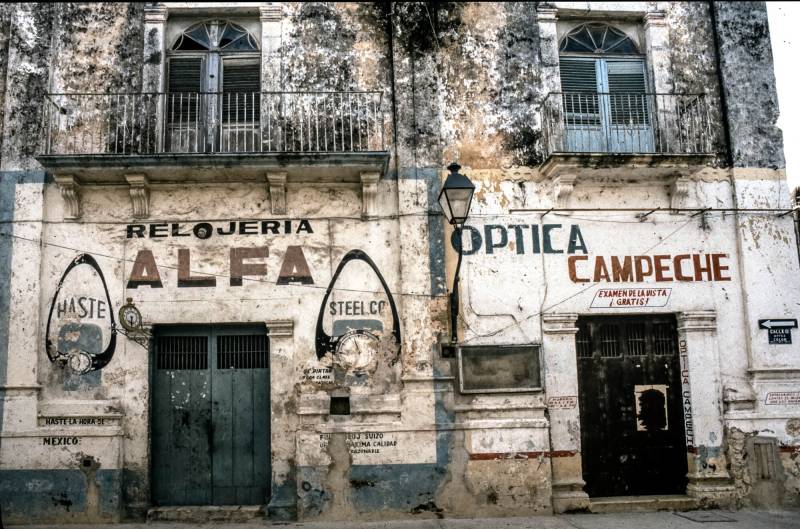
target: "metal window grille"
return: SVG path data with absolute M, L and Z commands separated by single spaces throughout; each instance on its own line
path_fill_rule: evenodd
M 203 370 L 208 369 L 208 339 L 204 336 L 158 336 L 155 341 L 156 349 L 156 368 L 162 370 Z
M 217 369 L 265 369 L 269 368 L 267 336 L 263 335 L 225 335 L 217 337 Z
M 579 326 L 579 329 L 576 335 L 576 345 L 578 358 L 592 358 L 592 350 L 589 329 L 585 326 Z
M 627 326 L 627 354 L 633 356 L 642 355 L 646 354 L 647 337 L 645 323 L 636 323 Z
M 654 353 L 657 355 L 672 355 L 675 351 L 675 336 L 673 327 L 668 323 L 654 323 L 653 328 Z
M 599 341 L 601 357 L 621 357 L 620 337 L 619 326 L 612 324 L 600 325 L 600 341 Z

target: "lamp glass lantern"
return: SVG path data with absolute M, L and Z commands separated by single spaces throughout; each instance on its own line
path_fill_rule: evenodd
M 438 201 L 448 222 L 452 225 L 457 226 L 462 226 L 466 222 L 475 188 L 474 184 L 464 175 L 459 173 L 461 166 L 456 163 L 452 163 L 447 167 L 450 172 L 439 194 Z
M 475 187 L 468 177 L 459 173 L 461 166 L 455 162 L 446 167 L 451 172 L 446 179 L 438 198 L 439 203 L 447 220 L 455 229 L 458 242 L 458 259 L 454 275 L 453 287 L 450 296 L 451 336 L 451 349 L 457 342 L 457 320 L 459 301 L 459 276 L 463 253 L 461 242 L 461 233 L 468 216 Z

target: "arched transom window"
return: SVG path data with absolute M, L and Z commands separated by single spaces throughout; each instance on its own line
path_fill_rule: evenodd
M 256 39 L 243 27 L 228 21 L 220 20 L 209 20 L 191 26 L 176 39 L 171 49 L 177 51 L 258 51 L 258 45 Z
M 609 25 L 600 23 L 586 23 L 575 28 L 566 35 L 562 40 L 559 48 L 560 52 L 592 53 L 605 54 L 638 54 L 638 49 L 633 40 L 620 30 Z
M 168 91 L 173 93 L 222 92 L 260 92 L 260 55 L 256 38 L 242 26 L 225 20 L 208 20 L 192 25 L 180 34 L 170 47 Z

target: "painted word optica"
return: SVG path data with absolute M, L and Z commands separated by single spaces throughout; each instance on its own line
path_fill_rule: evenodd
M 563 227 L 561 224 L 546 224 L 540 225 L 516 224 L 507 226 L 491 224 L 485 224 L 482 231 L 472 226 L 464 225 L 462 239 L 468 240 L 469 247 L 465 246 L 463 250 L 463 255 L 473 255 L 483 248 L 486 254 L 494 254 L 496 250 L 508 247 L 520 255 L 527 253 L 563 254 L 589 253 L 578 225 L 570 225 L 566 249 L 557 247 L 554 242 L 554 236 L 558 236 Z M 458 238 L 459 231 L 454 231 L 451 237 L 451 246 L 457 251 L 462 241 Z

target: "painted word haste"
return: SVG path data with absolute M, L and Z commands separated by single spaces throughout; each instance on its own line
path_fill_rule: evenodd
M 267 247 L 230 248 L 229 286 L 242 286 L 245 276 L 262 277 L 267 273 L 266 263 L 252 260 L 266 259 L 269 254 Z M 301 246 L 287 246 L 276 284 L 281 285 L 294 284 L 312 285 L 315 284 Z M 135 289 L 141 286 L 148 286 L 152 288 L 163 288 L 162 277 L 151 250 L 143 249 L 137 253 L 126 287 L 128 289 Z M 216 287 L 217 277 L 213 275 L 192 275 L 190 250 L 185 248 L 178 249 L 177 286 L 181 288 L 194 287 Z

